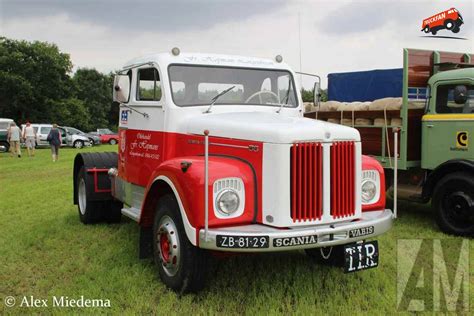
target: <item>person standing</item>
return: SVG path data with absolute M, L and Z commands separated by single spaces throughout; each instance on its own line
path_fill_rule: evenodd
M 25 143 L 29 157 L 35 156 L 36 138 L 36 132 L 29 122 L 27 122 L 23 132 L 22 136 L 25 141 Z
M 48 141 L 51 147 L 52 156 L 53 162 L 57 161 L 59 157 L 59 148 L 62 142 L 61 135 L 61 134 L 57 126 L 57 124 L 53 124 L 52 128 L 47 137 L 47 141 Z
M 17 155 L 19 159 L 21 157 L 20 140 L 20 136 L 21 132 L 19 127 L 14 123 L 16 122 L 11 122 L 8 132 L 7 138 L 10 145 L 10 148 L 11 156 Z

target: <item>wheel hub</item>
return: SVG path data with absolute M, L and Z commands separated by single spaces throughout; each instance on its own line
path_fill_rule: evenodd
M 454 192 L 448 196 L 446 201 L 448 210 L 452 219 L 456 221 L 472 221 L 472 217 L 474 216 L 474 202 L 472 198 L 467 194 L 463 192 L 457 191 L 459 192 Z
M 86 187 L 84 179 L 81 179 L 79 183 L 78 190 L 78 198 L 79 210 L 82 215 L 85 215 L 86 206 L 87 206 Z
M 179 239 L 177 233 L 177 229 L 175 224 L 173 220 L 168 216 L 164 216 L 161 220 L 159 226 L 157 234 L 157 248 L 159 252 L 159 257 L 163 268 L 166 273 L 170 276 L 174 276 L 178 272 L 180 259 L 179 254 Z

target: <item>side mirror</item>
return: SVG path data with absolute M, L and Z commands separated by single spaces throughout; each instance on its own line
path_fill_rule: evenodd
M 320 82 L 316 82 L 314 83 L 313 92 L 313 102 L 315 106 L 318 106 L 320 101 L 321 96 L 320 91 Z
M 465 104 L 468 98 L 468 91 L 466 86 L 464 85 L 459 85 L 454 88 L 453 98 L 454 96 L 454 102 L 457 104 Z
M 116 102 L 122 103 L 126 103 L 129 101 L 130 91 L 130 77 L 127 75 L 116 75 L 114 79 L 113 94 L 113 101 Z

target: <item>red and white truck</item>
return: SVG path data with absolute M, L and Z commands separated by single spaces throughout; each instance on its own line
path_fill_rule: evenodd
M 139 243 L 139 258 L 154 257 L 162 281 L 172 289 L 181 293 L 199 290 L 203 287 L 210 255 L 216 252 L 272 252 L 304 249 L 309 257 L 319 262 L 344 266 L 347 273 L 378 266 L 378 242 L 366 240 L 384 233 L 392 227 L 393 212 L 385 207 L 385 184 L 383 168 L 375 159 L 361 155 L 360 135 L 356 129 L 303 117 L 303 104 L 293 71 L 278 56 L 274 60 L 223 55 L 183 54 L 176 48 L 170 53 L 162 53 L 132 60 L 116 75 L 114 86 L 114 100 L 120 103 L 120 117 L 118 153 L 80 153 L 74 160 L 74 203 L 78 205 L 79 217 L 85 225 L 101 221 L 118 222 L 122 214 L 138 222 L 140 228 Z M 315 97 L 319 96 L 319 84 L 315 82 Z

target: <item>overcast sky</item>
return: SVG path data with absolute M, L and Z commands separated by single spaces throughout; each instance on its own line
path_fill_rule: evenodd
M 118 69 L 129 59 L 149 53 L 167 51 L 176 46 L 182 51 L 233 54 L 272 58 L 280 53 L 295 71 L 300 70 L 300 51 L 302 71 L 320 74 L 324 79 L 330 72 L 335 72 L 402 67 L 402 48 L 436 49 L 449 51 L 474 52 L 474 12 L 473 1 L 456 0 L 446 1 L 358 1 L 335 0 L 331 1 L 235 0 L 188 0 L 160 1 L 140 0 L 136 1 L 110 0 L 0 0 L 0 35 L 15 39 L 38 40 L 56 43 L 62 51 L 70 54 L 75 68 L 82 67 L 94 68 L 106 72 Z M 446 30 L 440 31 L 437 35 L 456 36 L 467 40 L 445 39 L 428 37 L 420 31 L 423 18 L 455 6 L 461 13 L 465 21 L 459 33 L 454 34 Z

